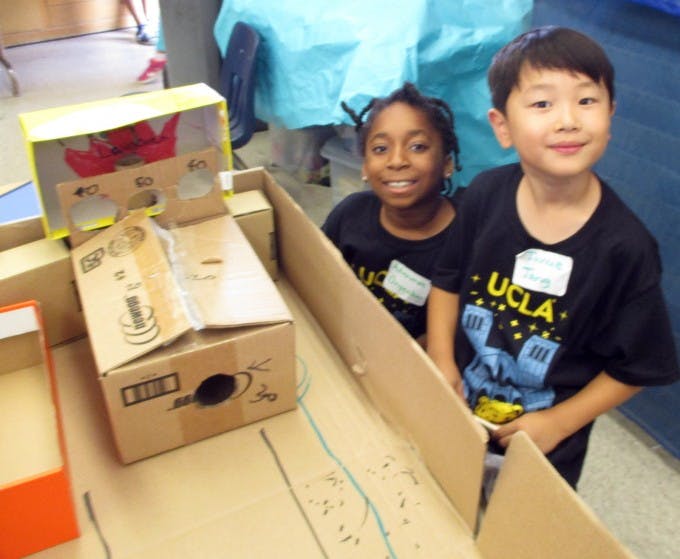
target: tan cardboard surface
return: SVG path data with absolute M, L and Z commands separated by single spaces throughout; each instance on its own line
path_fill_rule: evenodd
M 275 280 L 278 276 L 278 264 L 276 250 L 276 242 L 273 209 L 263 193 L 258 189 L 234 194 L 226 198 L 225 203 L 231 215 L 235 217 L 238 224 L 244 233 L 270 275 Z
M 88 344 L 83 340 L 56 349 L 55 359 L 64 396 L 67 437 L 82 530 L 82 538 L 43 552 L 35 557 L 97 557 L 103 553 L 103 544 L 86 512 L 84 494 L 89 494 L 99 528 L 114 557 L 245 557 L 371 557 L 477 557 L 469 531 L 422 462 L 417 451 L 385 424 L 350 375 L 329 341 L 322 334 L 292 291 L 285 293 L 298 327 L 298 409 L 125 466 L 116 461 Z
M 174 339 L 191 328 L 184 309 L 180 292 L 162 246 L 148 217 L 142 211 L 138 211 L 110 227 L 72 251 L 72 258 L 90 340 L 95 351 L 98 370 L 104 373 Z
M 32 309 L 28 307 L 17 311 L 0 313 L 0 353 L 3 357 L 0 367 L 0 457 L 0 487 L 61 467 L 62 462 L 57 434 L 58 430 L 48 374 L 44 364 L 38 328 Z
M 295 408 L 295 380 L 294 327 L 291 322 L 246 328 L 227 328 L 190 332 L 170 345 L 158 349 L 110 372 L 100 380 L 120 460 L 127 463 L 184 445 Z
M 0 306 L 13 304 L 27 300 L 36 300 L 41 304 L 48 342 L 53 345 L 84 334 L 85 324 L 75 284 L 75 280 L 69 251 L 61 241 L 40 238 L 0 252 Z M 10 225 L 3 225 L 0 230 L 5 230 Z
M 230 326 L 272 323 L 290 320 L 290 315 L 283 301 L 254 250 L 231 215 L 227 215 L 199 223 L 169 230 L 173 238 L 173 250 L 184 278 L 183 286 L 202 323 L 208 328 Z
M 2 251 L 44 238 L 44 233 L 41 218 L 37 216 L 29 218 L 0 224 L 0 251 Z
M 613 549 L 602 544 L 611 538 L 529 441 L 515 441 L 482 526 L 483 541 L 478 544 L 423 462 L 421 454 L 386 423 L 356 383 L 315 320 L 283 279 L 281 284 L 298 327 L 298 409 L 125 466 L 117 462 L 94 373 L 94 362 L 85 339 L 56 349 L 55 359 L 65 403 L 65 421 L 82 537 L 40 553 L 35 557 L 76 559 L 102 556 L 106 544 L 113 557 L 141 559 L 151 557 L 175 558 L 346 557 L 354 558 L 379 557 L 494 559 L 510 557 L 563 559 L 575 557 L 631 557 L 608 553 Z M 589 544 L 602 555 L 573 554 Z
M 377 408 L 396 427 L 404 430 L 404 436 L 418 447 L 430 469 L 471 529 L 476 525 L 483 462 L 488 434 L 472 420 L 472 414 L 454 393 L 421 349 L 364 286 L 356 278 L 336 248 L 306 216 L 300 207 L 262 169 L 234 173 L 234 187 L 236 192 L 262 188 L 275 209 L 279 260 L 283 272 L 301 296 L 358 380 L 371 396 Z
M 479 547 L 486 559 L 504 559 L 511 557 L 526 559 L 542 559 L 554 557 L 557 549 L 561 559 L 632 559 L 633 555 L 619 543 L 561 477 L 553 474 L 551 465 L 525 433 L 519 432 L 513 438 L 495 486 L 492 498 L 486 511 L 478 538 Z
M 62 462 L 57 436 L 56 419 L 50 393 L 50 386 L 43 366 L 37 366 L 8 373 L 0 374 L 0 454 L 3 458 L 0 462 L 0 486 L 22 479 L 26 479 L 61 466 Z

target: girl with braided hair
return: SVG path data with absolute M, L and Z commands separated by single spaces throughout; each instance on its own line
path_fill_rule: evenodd
M 451 195 L 451 177 L 455 169 L 460 171 L 458 141 L 454 128 L 454 115 L 447 103 L 437 98 L 424 96 L 412 83 L 408 82 L 388 96 L 374 99 L 358 114 L 343 103 L 342 107 L 355 122 L 359 146 L 364 158 L 362 169 L 363 179 L 372 189 L 350 194 L 331 211 L 321 229 L 338 248 L 356 275 L 415 339 L 425 346 L 426 306 L 433 267 L 456 213 L 455 209 L 461 188 Z

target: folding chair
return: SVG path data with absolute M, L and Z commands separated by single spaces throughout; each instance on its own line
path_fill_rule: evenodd
M 256 119 L 254 111 L 255 77 L 256 56 L 260 41 L 260 37 L 252 27 L 243 22 L 238 21 L 233 27 L 225 55 L 220 70 L 219 91 L 225 98 L 227 102 L 232 152 L 243 146 L 251 139 L 256 127 Z M 235 167 L 241 169 L 245 168 L 245 164 L 237 154 L 233 153 Z

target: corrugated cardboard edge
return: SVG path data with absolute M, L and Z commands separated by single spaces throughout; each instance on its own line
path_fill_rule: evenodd
M 555 556 L 555 551 L 559 550 L 562 559 L 630 559 L 634 557 L 608 530 L 565 481 L 557 474 L 547 459 L 524 432 L 519 432 L 513 436 L 483 519 L 477 542 L 484 559 L 504 559 L 511 557 L 526 559 L 543 559 Z
M 356 278 L 335 247 L 305 215 L 303 211 L 263 168 L 234 173 L 235 192 L 263 189 L 274 206 L 280 263 L 288 279 L 334 344 L 342 357 L 386 420 L 415 445 L 429 469 L 470 529 L 474 530 L 477 518 L 487 434 L 472 418 L 472 414 L 448 385 L 420 347 L 396 321 L 381 321 L 380 332 L 373 328 L 371 318 L 388 312 Z M 391 348 L 396 344 L 409 344 L 414 348 L 405 363 L 401 351 L 397 359 Z M 461 447 L 469 450 L 464 456 L 458 451 Z M 319 289 L 319 285 L 333 286 L 323 291 Z
M 24 244 L 45 238 L 42 222 L 41 218 L 38 216 L 0 224 L 0 251 L 3 251 L 20 246 Z

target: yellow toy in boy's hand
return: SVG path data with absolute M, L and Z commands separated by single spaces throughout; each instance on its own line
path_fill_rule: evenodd
M 480 396 L 474 409 L 474 414 L 483 419 L 495 424 L 504 424 L 520 416 L 524 411 L 523 407 L 519 404 L 513 404 L 508 402 L 492 399 L 486 396 Z

